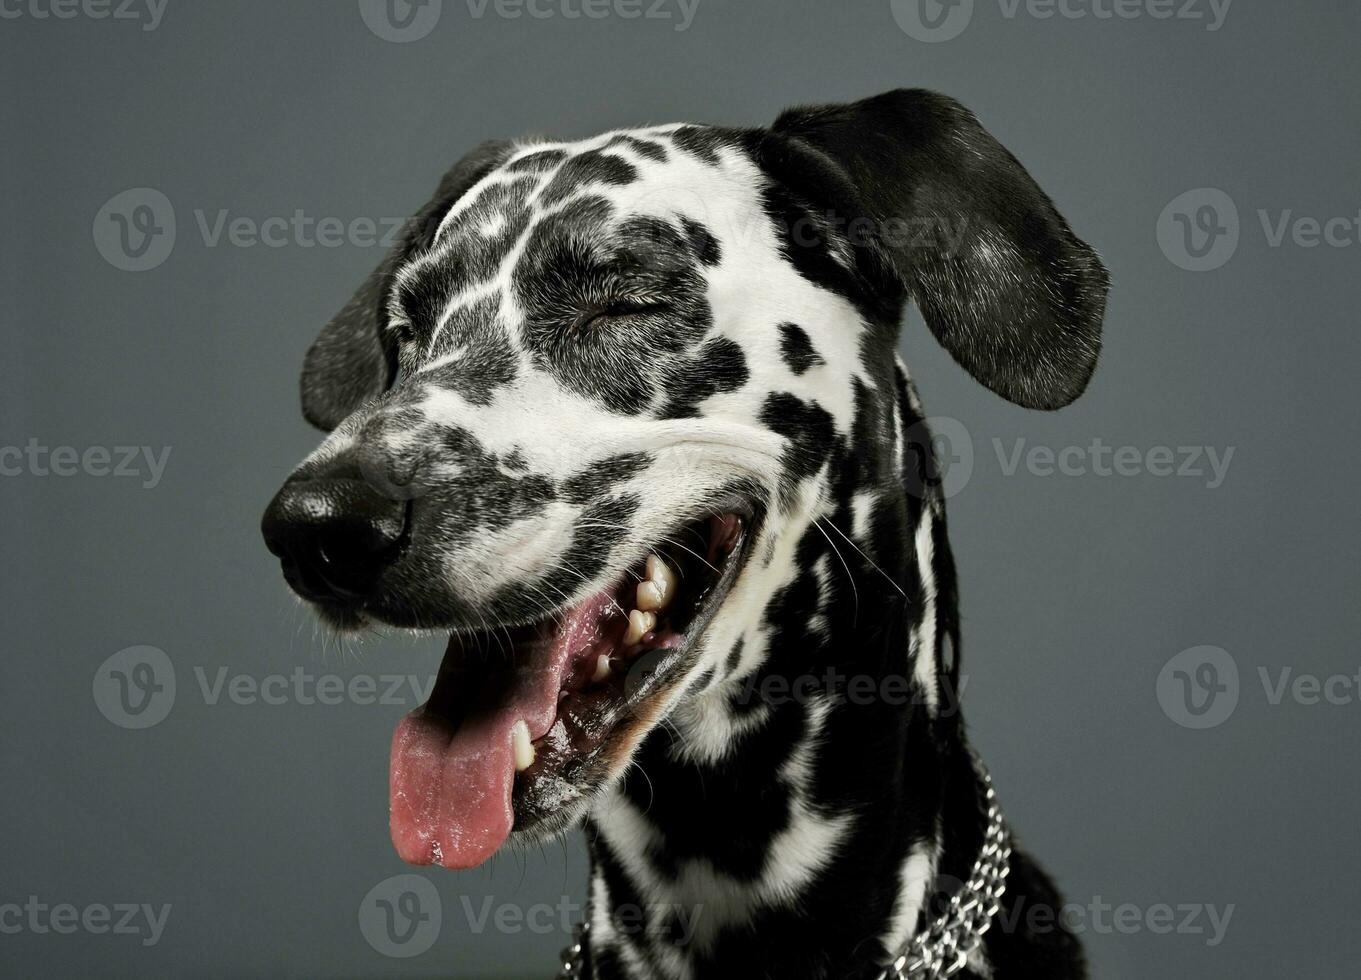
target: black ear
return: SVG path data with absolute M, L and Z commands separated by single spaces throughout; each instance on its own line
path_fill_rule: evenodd
M 302 411 L 307 421 L 325 431 L 331 431 L 366 400 L 386 390 L 395 372 L 395 355 L 382 335 L 386 317 L 384 309 L 391 276 L 406 258 L 429 244 L 438 223 L 451 205 L 508 155 L 512 144 L 505 141 L 487 141 L 472 151 L 445 173 L 434 196 L 407 226 L 400 241 L 368 276 L 345 306 L 323 329 L 306 354 L 301 379 Z
M 1096 365 L 1109 275 L 1094 251 L 1079 239 L 1020 163 L 958 102 L 925 90 L 898 90 L 851 104 L 793 109 L 781 115 L 772 130 L 815 154 L 814 167 L 828 171 L 853 195 L 854 219 L 864 218 L 869 235 L 920 310 L 933 335 L 972 376 L 1001 396 L 1026 407 L 1048 409 L 1065 406 L 1083 392 Z

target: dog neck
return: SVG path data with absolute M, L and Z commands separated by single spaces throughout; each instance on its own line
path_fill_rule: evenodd
M 911 937 L 940 876 L 964 880 L 976 855 L 983 827 L 972 760 L 963 740 L 957 711 L 955 589 L 935 466 L 914 391 L 900 366 L 880 385 L 897 393 L 880 411 L 859 412 L 860 439 L 831 446 L 828 467 L 807 508 L 789 505 L 778 521 L 787 537 L 779 544 L 760 538 L 751 558 L 768 572 L 759 629 L 744 631 L 727 654 L 722 680 L 710 680 L 649 734 L 625 780 L 596 807 L 590 821 L 592 965 L 596 977 L 782 976 L 786 978 L 873 977 Z

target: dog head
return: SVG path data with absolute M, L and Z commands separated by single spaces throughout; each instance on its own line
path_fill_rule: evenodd
M 1106 273 L 1016 161 L 958 104 L 925 92 L 899 91 L 851 105 L 790 110 L 768 130 L 734 130 L 682 125 L 616 132 L 580 142 L 486 143 L 454 166 L 404 236 L 307 352 L 302 381 L 304 416 L 330 434 L 290 477 L 264 515 L 264 534 L 291 587 L 342 630 L 379 624 L 451 634 L 432 701 L 403 721 L 393 741 L 392 836 L 404 859 L 464 868 L 482 862 L 510 836 L 536 836 L 571 824 L 622 771 L 640 740 L 700 684 L 735 668 L 734 648 L 751 641 L 770 595 L 789 583 L 796 545 L 833 498 L 876 489 L 901 493 L 903 447 L 895 357 L 899 318 L 910 296 L 941 343 L 982 383 L 1022 406 L 1056 408 L 1080 394 L 1096 363 Z M 856 445 L 854 473 L 829 473 L 829 460 Z

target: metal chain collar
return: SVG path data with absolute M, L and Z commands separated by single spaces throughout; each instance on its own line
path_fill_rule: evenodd
M 956 975 L 966 967 L 969 956 L 978 948 L 1000 906 L 1010 869 L 1011 848 L 1009 834 L 989 775 L 980 761 L 975 760 L 980 775 L 986 808 L 987 824 L 980 852 L 963 887 L 950 897 L 948 910 L 911 940 L 906 949 L 881 976 L 880 980 L 941 980 Z
M 975 760 L 982 784 L 987 821 L 980 853 L 964 886 L 950 898 L 948 910 L 910 940 L 906 948 L 880 976 L 878 980 L 944 980 L 961 972 L 991 926 L 1005 892 L 1012 850 L 1008 830 L 989 775 L 980 762 Z M 586 920 L 575 927 L 573 943 L 562 950 L 560 978 L 579 978 L 584 975 L 586 950 L 590 930 L 589 909 Z

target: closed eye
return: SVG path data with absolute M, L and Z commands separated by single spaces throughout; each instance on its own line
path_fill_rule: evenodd
M 616 301 L 596 309 L 585 311 L 578 322 L 578 329 L 589 329 L 607 326 L 609 321 L 647 315 L 654 315 L 664 312 L 668 309 L 666 304 L 659 302 L 640 302 Z

